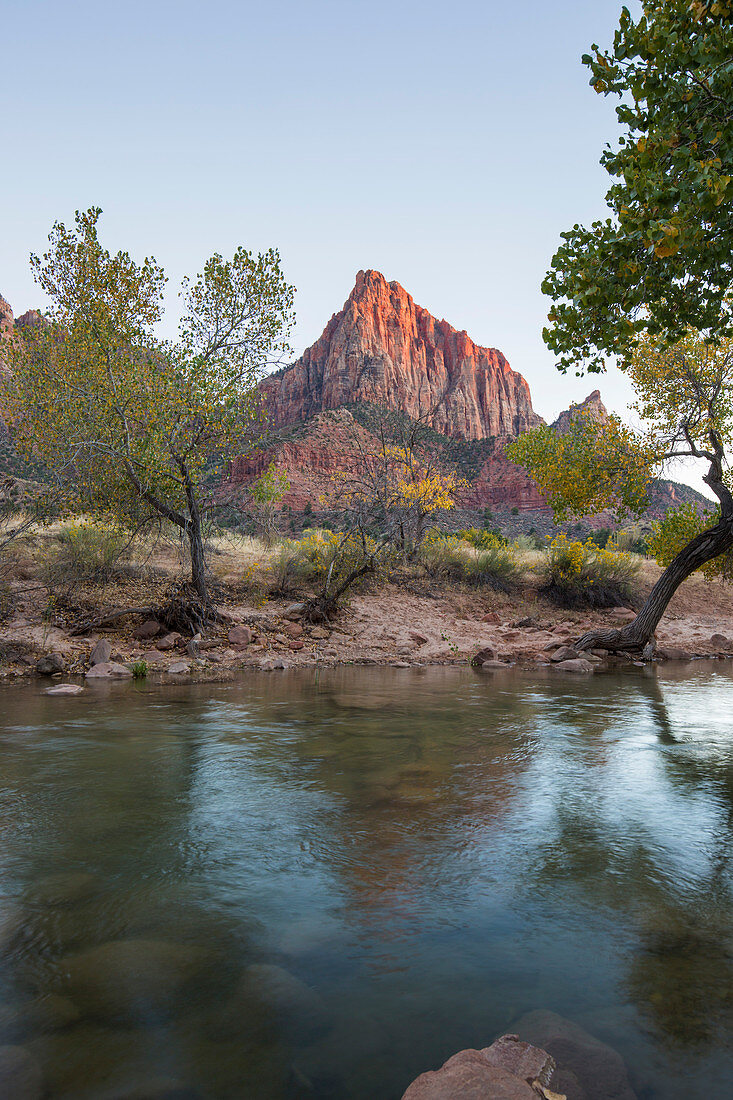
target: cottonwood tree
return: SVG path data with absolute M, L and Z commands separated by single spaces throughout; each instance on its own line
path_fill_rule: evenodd
M 437 512 L 454 508 L 457 493 L 466 484 L 455 472 L 440 462 L 423 417 L 413 421 L 382 406 L 369 405 L 366 434 L 355 430 L 351 470 L 340 476 L 341 495 L 349 511 L 365 528 L 376 527 L 386 535 L 389 543 L 409 560 L 414 558 L 423 540 L 430 520 Z
M 190 546 L 191 580 L 195 597 L 205 609 L 210 606 L 203 537 L 204 516 L 214 502 L 211 484 L 216 475 L 215 463 L 238 451 L 257 425 L 260 414 L 256 384 L 266 363 L 285 352 L 292 319 L 293 288 L 285 282 L 276 249 L 255 255 L 240 246 L 229 261 L 214 253 L 197 277 L 182 284 L 183 315 L 175 342 L 155 337 L 166 279 L 162 268 L 151 257 L 138 264 L 125 252 L 110 253 L 98 240 L 99 208 L 77 213 L 72 228 L 56 222 L 49 237 L 49 251 L 31 258 L 34 276 L 52 303 L 44 323 L 24 330 L 10 345 L 11 370 L 2 382 L 3 405 L 16 445 L 26 454 L 42 461 L 63 489 L 69 506 L 127 521 L 146 512 L 169 522 L 180 530 Z
M 611 50 L 595 47 L 582 59 L 591 72 L 591 85 L 599 94 L 620 96 L 616 114 L 624 131 L 616 148 L 606 148 L 601 162 L 614 180 L 606 196 L 610 216 L 587 227 L 576 225 L 565 233 L 542 288 L 553 300 L 544 339 L 558 356 L 560 369 L 602 370 L 608 355 L 627 357 L 640 333 L 647 332 L 675 344 L 690 328 L 714 336 L 733 332 L 733 300 L 729 295 L 733 276 L 733 4 L 730 0 L 644 0 L 642 15 L 635 21 L 624 7 Z
M 716 343 L 692 332 L 672 346 L 648 335 L 639 338 L 626 368 L 638 396 L 633 409 L 646 427 L 644 431 L 633 431 L 614 417 L 604 421 L 582 413 L 572 417 L 568 432 L 561 436 L 545 426 L 526 433 L 508 447 L 508 457 L 524 466 L 549 499 L 557 519 L 621 506 L 637 513 L 645 506 L 645 486 L 671 459 L 696 459 L 704 468 L 703 479 L 718 500 L 713 516 L 702 516 L 691 509 L 680 510 L 669 525 L 675 529 L 676 553 L 665 555 L 664 540 L 657 539 L 665 569 L 636 618 L 621 630 L 598 630 L 584 635 L 577 644 L 583 650 L 599 645 L 614 651 L 645 649 L 678 586 L 697 569 L 728 575 L 731 565 L 729 553 L 733 547 L 733 499 L 729 461 L 733 438 L 733 338 L 722 338 Z

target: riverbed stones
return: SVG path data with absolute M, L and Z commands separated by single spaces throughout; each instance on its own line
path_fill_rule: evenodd
M 92 666 L 93 666 L 111 661 L 112 651 L 110 642 L 106 639 L 100 639 L 93 647 L 91 651 L 89 661 Z
M 40 1100 L 43 1094 L 43 1083 L 41 1069 L 37 1062 L 24 1047 L 12 1045 L 0 1046 L 0 1095 L 8 1100 Z
M 185 989 L 202 971 L 208 960 L 208 953 L 202 948 L 192 945 L 145 939 L 131 939 L 106 943 L 62 958 L 57 966 L 57 992 L 72 999 L 84 1016 L 102 1020 L 137 1020 L 144 1013 L 168 1014 L 180 1003 Z
M 168 651 L 174 648 L 182 638 L 181 634 L 177 632 L 171 632 L 156 640 L 156 648 L 161 651 Z
M 149 619 L 144 622 L 133 631 L 132 637 L 137 640 L 149 640 L 156 637 L 163 632 L 164 628 L 159 622 L 153 619 Z
M 126 679 L 132 677 L 132 671 L 126 666 L 114 661 L 106 661 L 93 665 L 85 674 L 86 679 Z
M 576 658 L 566 659 L 553 664 L 555 668 L 563 671 L 575 673 L 584 673 L 593 672 L 594 666 L 589 660 L 580 657 Z
M 724 635 L 720 633 L 714 633 L 710 639 L 710 644 L 719 650 L 726 651 L 733 649 L 733 643 Z
M 676 661 L 691 661 L 693 657 L 692 653 L 680 647 L 670 646 L 666 646 L 659 649 L 657 653 L 658 657 L 663 660 Z
M 306 604 L 303 602 L 297 602 L 289 605 L 283 613 L 283 618 L 290 620 L 295 620 L 300 618 L 303 614 L 306 608 Z
M 569 646 L 560 646 L 551 653 L 550 661 L 554 663 L 577 659 L 579 655 L 578 651 L 573 647 Z
M 250 644 L 252 640 L 252 631 L 248 626 L 241 624 L 235 626 L 228 632 L 227 639 L 230 644 L 239 648 L 243 648 Z
M 185 661 L 177 661 L 168 666 L 167 671 L 169 674 L 178 675 L 184 675 L 190 672 L 190 665 Z
M 471 661 L 471 665 L 474 667 L 480 667 L 484 665 L 488 662 L 495 662 L 498 655 L 496 649 L 489 645 L 482 648 L 479 652 L 475 654 Z
M 58 653 L 51 653 L 41 656 L 35 663 L 36 672 L 44 676 L 50 676 L 65 671 L 65 661 L 62 655 Z
M 624 1061 L 618 1053 L 577 1024 L 553 1012 L 536 1009 L 522 1017 L 515 1026 L 516 1033 L 525 1040 L 546 1050 L 554 1059 L 558 1068 L 553 1077 L 553 1089 L 567 1096 L 568 1100 L 639 1100 L 631 1086 Z
M 59 696 L 74 696 L 82 693 L 83 689 L 81 685 L 70 683 L 62 683 L 49 688 L 44 691 L 44 695 Z

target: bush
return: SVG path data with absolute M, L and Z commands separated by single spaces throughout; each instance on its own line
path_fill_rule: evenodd
M 299 542 L 288 543 L 288 549 L 291 555 L 287 568 L 290 576 L 306 581 L 331 591 L 377 549 L 375 541 L 366 535 L 364 541 L 355 535 L 346 536 L 342 533 L 325 530 L 306 529 Z
M 40 573 L 43 581 L 49 589 L 60 590 L 68 595 L 81 583 L 104 584 L 128 571 L 126 567 L 131 555 L 130 537 L 125 531 L 114 525 L 78 520 L 64 526 L 58 536 L 59 542 L 40 556 Z
M 498 530 L 493 530 L 473 528 L 460 530 L 456 533 L 456 537 L 468 543 L 472 546 L 478 548 L 489 548 L 501 543 L 506 544 L 506 541 Z
M 505 539 L 487 532 L 478 532 L 483 536 L 478 547 L 457 536 L 442 537 L 436 533 L 430 533 L 425 539 L 420 549 L 419 560 L 431 578 L 444 582 L 464 583 L 474 587 L 486 586 L 506 590 L 517 581 L 520 571 L 514 548 L 506 544 Z
M 634 582 L 640 563 L 625 553 L 600 548 L 590 539 L 584 543 L 569 540 L 562 533 L 553 540 L 547 553 L 547 558 L 541 570 L 542 584 L 540 591 L 562 607 L 609 607 L 626 605 L 634 598 Z

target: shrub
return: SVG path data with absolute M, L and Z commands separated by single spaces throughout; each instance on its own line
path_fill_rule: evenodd
M 64 526 L 59 533 L 59 542 L 40 556 L 40 572 L 43 582 L 52 590 L 59 589 L 68 595 L 81 583 L 103 584 L 127 572 L 126 565 L 131 557 L 131 541 L 129 535 L 118 526 L 78 520 Z
M 429 576 L 443 582 L 462 582 L 475 587 L 486 586 L 506 590 L 516 582 L 520 571 L 514 548 L 508 545 L 502 537 L 486 532 L 478 532 L 482 537 L 478 546 L 456 536 L 442 537 L 436 533 L 430 533 L 422 543 L 419 559 Z
M 142 660 L 138 660 L 133 663 L 131 671 L 134 679 L 144 679 L 147 677 L 148 669 L 147 661 Z
M 499 543 L 506 544 L 506 541 L 498 530 L 493 530 L 473 528 L 460 530 L 456 533 L 456 537 L 468 543 L 472 546 L 478 548 L 488 548 L 493 547 Z
M 517 506 L 513 506 L 511 510 L 511 514 L 514 516 L 518 516 L 519 514 L 519 509 Z
M 563 607 L 601 607 L 624 606 L 634 597 L 634 582 L 640 563 L 625 553 L 600 548 L 590 539 L 584 543 L 569 540 L 562 533 L 552 541 L 541 571 L 542 581 L 541 592 Z
M 355 535 L 347 535 L 329 530 L 309 530 L 304 531 L 300 541 L 292 543 L 293 555 L 289 567 L 291 575 L 332 591 L 376 549 L 377 543 L 366 535 L 363 540 Z

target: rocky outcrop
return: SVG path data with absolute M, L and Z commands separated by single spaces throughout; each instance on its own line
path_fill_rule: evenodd
M 523 377 L 511 369 L 501 351 L 476 345 L 464 331 L 458 331 L 419 306 L 398 282 L 389 282 L 377 271 L 361 271 L 343 309 L 332 317 L 320 338 L 291 366 L 266 380 L 262 386 L 271 420 L 275 427 L 303 421 L 325 410 L 361 402 L 377 403 L 404 411 L 414 419 L 422 418 L 439 432 L 455 439 L 482 439 L 492 436 L 513 436 L 541 422 L 532 409 L 529 387 Z
M 601 399 L 600 391 L 596 389 L 589 394 L 584 401 L 577 404 L 571 404 L 569 408 L 561 413 L 551 426 L 556 433 L 564 434 L 569 430 L 573 418 L 578 414 L 592 416 L 596 421 L 605 422 L 608 418 L 608 413 Z
M 540 1097 L 566 1100 L 566 1098 L 548 1089 L 556 1064 L 546 1051 L 521 1041 L 517 1035 L 505 1035 L 483 1050 L 470 1049 L 462 1051 L 452 1057 L 438 1070 L 425 1072 L 413 1082 L 404 1094 L 402 1100 L 536 1100 Z

